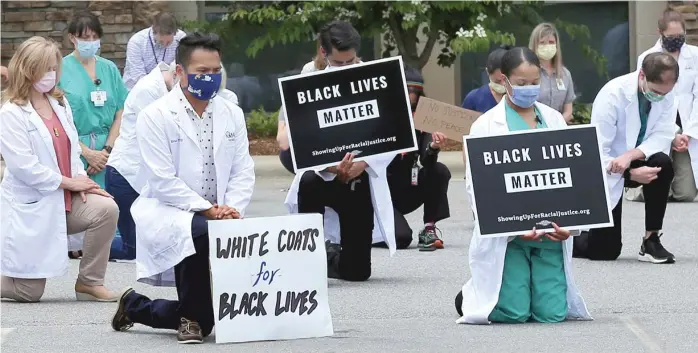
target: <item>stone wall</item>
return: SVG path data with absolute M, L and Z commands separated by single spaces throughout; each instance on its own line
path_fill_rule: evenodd
M 70 53 L 74 48 L 67 35 L 67 26 L 75 11 L 89 10 L 99 17 L 104 33 L 101 39 L 101 49 L 99 55 L 115 62 L 119 68 L 123 70 L 126 54 L 126 46 L 129 39 L 134 33 L 150 25 L 152 16 L 159 12 L 167 9 L 167 1 L 2 1 L 1 28 L 0 38 L 1 42 L 0 54 L 2 65 L 7 65 L 15 50 L 24 40 L 36 35 L 53 38 L 58 43 L 64 56 Z

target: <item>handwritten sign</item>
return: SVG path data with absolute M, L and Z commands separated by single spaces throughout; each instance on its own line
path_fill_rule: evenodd
M 259 341 L 322 337 L 334 335 L 328 300 L 326 252 L 324 244 L 323 219 L 320 214 L 307 214 L 290 216 L 213 221 L 209 222 L 209 240 L 216 343 Z
M 415 129 L 426 132 L 443 132 L 449 139 L 462 142 L 464 135 L 468 135 L 471 126 L 481 114 L 481 113 L 434 100 L 426 97 L 420 97 L 414 118 Z

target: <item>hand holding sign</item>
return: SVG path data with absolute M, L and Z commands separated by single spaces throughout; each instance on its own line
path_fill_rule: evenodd
M 567 230 L 559 227 L 556 223 L 552 222 L 552 225 L 555 231 L 553 232 L 545 233 L 545 236 L 549 239 L 553 241 L 562 241 L 566 240 L 570 237 L 571 233 Z
M 521 239 L 529 241 L 539 241 L 541 236 L 543 235 L 543 232 L 537 232 L 535 227 L 533 227 L 532 230 L 520 236 Z
M 433 142 L 429 146 L 433 149 L 440 149 L 447 138 L 446 135 L 440 132 L 433 132 L 432 134 L 432 138 Z

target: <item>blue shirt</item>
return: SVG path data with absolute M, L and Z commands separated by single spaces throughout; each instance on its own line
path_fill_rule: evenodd
M 498 104 L 493 95 L 487 83 L 479 88 L 473 90 L 468 93 L 465 98 L 462 104 L 463 108 L 479 112 L 484 113 L 496 106 Z

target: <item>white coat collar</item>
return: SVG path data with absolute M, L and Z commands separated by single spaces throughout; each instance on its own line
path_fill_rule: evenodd
M 687 59 L 691 59 L 691 58 L 690 50 L 688 50 L 688 44 L 684 43 L 679 51 L 679 58 Z M 660 37 L 652 48 L 655 52 L 665 52 L 662 46 L 661 41 L 661 37 Z
M 28 113 L 29 113 L 28 121 L 34 125 L 42 138 L 42 140 L 47 146 L 49 151 L 57 165 L 57 159 L 55 149 L 53 145 L 53 140 L 49 131 L 41 117 L 32 106 L 30 101 L 27 99 L 27 103 L 21 106 L 21 109 Z M 67 107 L 65 103 L 65 97 L 60 101 L 50 95 L 47 95 L 50 105 L 67 133 L 69 131 L 69 127 L 72 123 L 72 114 Z M 72 145 L 73 141 L 71 135 L 67 134 Z

